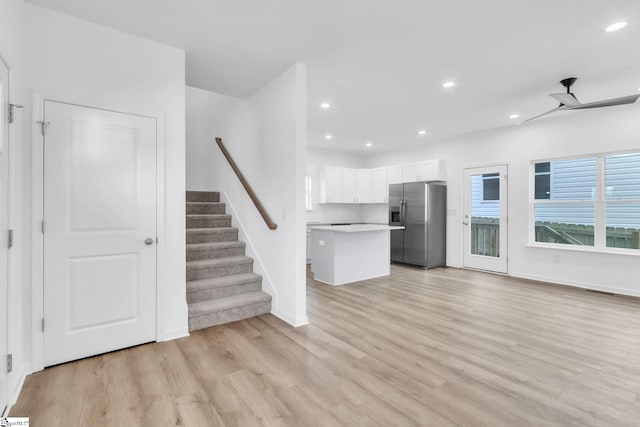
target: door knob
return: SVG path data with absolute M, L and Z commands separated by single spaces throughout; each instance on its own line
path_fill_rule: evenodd
M 153 239 L 151 238 L 146 238 L 144 242 L 146 246 L 147 245 L 152 245 L 153 243 Z

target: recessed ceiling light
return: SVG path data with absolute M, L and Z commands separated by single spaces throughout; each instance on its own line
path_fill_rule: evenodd
M 330 134 L 326 134 L 325 137 L 325 139 L 330 140 L 334 137 Z
M 519 114 L 512 114 L 508 117 L 511 119 L 516 119 L 520 117 Z
M 322 109 L 328 109 L 332 106 L 329 103 L 325 102 L 323 103 L 321 103 L 320 106 Z
M 627 22 L 622 21 L 610 25 L 607 27 L 605 31 L 608 32 L 614 32 L 622 29 L 627 26 Z
M 420 135 L 426 135 L 427 131 L 425 130 L 419 130 L 418 133 Z
M 442 85 L 443 88 L 451 88 L 455 86 L 456 84 L 455 82 L 451 81 L 446 81 L 448 82 L 444 82 Z
M 365 145 L 368 147 L 371 147 L 373 144 L 371 142 L 367 142 Z

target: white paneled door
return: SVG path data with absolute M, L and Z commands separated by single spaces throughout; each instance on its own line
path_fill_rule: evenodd
M 464 252 L 464 267 L 502 273 L 507 273 L 507 251 L 508 234 L 507 220 L 508 216 L 507 165 L 489 166 L 464 170 L 464 210 L 463 214 Z
M 44 101 L 44 117 L 47 124 L 44 140 L 44 365 L 48 366 L 156 340 L 156 123 L 154 119 L 56 102 Z
M 5 410 L 7 402 L 7 371 L 5 363 L 8 351 L 8 244 L 8 200 L 9 156 L 8 125 L 9 121 L 7 115 L 9 108 L 8 92 L 9 88 L 9 69 L 0 58 L 0 231 L 1 235 L 0 242 L 0 417 Z

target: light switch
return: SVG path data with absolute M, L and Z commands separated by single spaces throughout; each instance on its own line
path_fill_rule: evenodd
M 318 241 L 319 245 L 319 246 L 323 246 L 325 245 L 325 241 L 324 240 L 320 240 Z

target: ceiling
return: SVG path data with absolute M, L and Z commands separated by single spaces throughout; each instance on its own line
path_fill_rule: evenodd
M 450 0 L 446 1 L 402 0 L 323 0 L 233 0 L 27 0 L 33 3 L 185 50 L 187 85 L 235 96 L 247 97 L 297 61 L 308 66 L 308 144 L 336 149 L 365 152 L 424 146 L 437 140 L 476 131 L 515 125 L 509 115 L 516 112 L 524 119 L 557 106 L 546 94 L 564 91 L 557 81 L 574 75 L 580 78 L 572 90 L 582 102 L 633 94 L 640 88 L 640 57 L 637 44 L 640 39 L 640 3 L 636 0 L 540 0 L 534 1 L 494 0 Z M 603 28 L 616 21 L 628 21 L 627 29 L 607 34 Z M 458 84 L 449 90 L 441 87 L 449 79 Z M 331 109 L 321 110 L 319 103 L 330 102 Z M 428 131 L 424 136 L 417 135 L 420 128 Z M 329 142 L 324 136 L 328 133 L 334 137 Z M 640 108 L 636 105 L 611 108 Z

